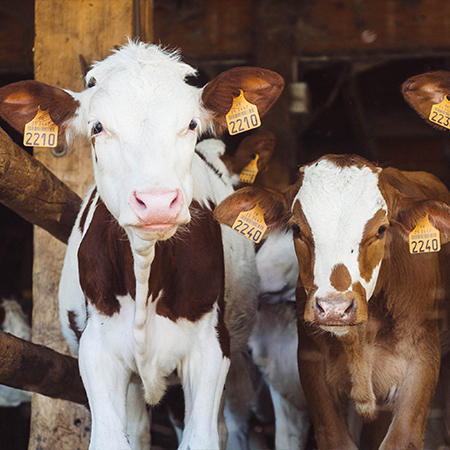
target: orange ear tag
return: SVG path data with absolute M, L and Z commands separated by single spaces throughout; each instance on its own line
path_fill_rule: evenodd
M 231 228 L 248 239 L 256 243 L 260 242 L 268 226 L 265 223 L 263 210 L 257 204 L 253 209 L 240 213 Z
M 444 100 L 438 104 L 434 104 L 431 109 L 429 120 L 430 121 L 440 126 L 445 128 L 450 129 L 450 101 L 447 96 L 444 96 Z
M 25 125 L 23 145 L 31 147 L 50 147 L 52 148 L 57 146 L 58 134 L 58 127 L 52 120 L 49 114 L 48 110 L 42 111 L 38 106 L 38 111 L 35 117 Z
M 242 183 L 248 183 L 250 184 L 254 182 L 256 177 L 258 173 L 258 168 L 257 164 L 259 159 L 259 155 L 255 153 L 254 157 L 247 166 L 245 166 L 241 172 L 239 177 L 239 181 Z
M 261 123 L 257 107 L 246 100 L 242 90 L 240 90 L 240 95 L 234 98 L 232 107 L 226 116 L 226 119 L 230 135 L 238 134 L 260 126 Z
M 413 231 L 409 235 L 409 243 L 410 253 L 415 254 L 434 252 L 438 252 L 441 248 L 440 239 L 440 231 L 433 227 L 429 221 L 428 213 L 425 218 L 420 220 L 417 224 Z

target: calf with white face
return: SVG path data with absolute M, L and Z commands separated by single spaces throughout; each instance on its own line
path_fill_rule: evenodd
M 221 203 L 215 210 L 215 217 L 222 223 L 232 225 L 240 211 L 250 211 L 256 204 L 262 208 L 269 232 L 280 227 L 287 227 L 293 230 L 295 248 L 299 264 L 299 280 L 296 291 L 299 339 L 298 360 L 300 376 L 312 417 L 319 449 L 356 448 L 347 429 L 346 418 L 348 405 L 351 401 L 364 421 L 374 424 L 380 409 L 392 412 L 392 420 L 380 448 L 421 448 L 428 414 L 439 372 L 440 338 L 448 342 L 448 336 L 439 335 L 440 327 L 448 318 L 449 301 L 440 302 L 444 312 L 439 311 L 440 300 L 448 300 L 449 286 L 449 250 L 446 245 L 450 237 L 450 194 L 443 184 L 432 175 L 422 172 L 402 172 L 392 168 L 382 169 L 357 156 L 328 155 L 301 168 L 299 180 L 284 192 L 255 187 L 241 189 Z M 413 254 L 409 252 L 408 235 L 427 214 L 432 225 L 439 230 L 442 247 L 440 252 Z
M 184 388 L 186 404 L 185 427 L 180 449 L 219 448 L 217 419 L 225 380 L 232 355 L 244 348 L 250 332 L 256 304 L 257 275 L 252 244 L 212 220 L 212 208 L 233 191 L 231 175 L 217 156 L 195 152 L 197 137 L 208 129 L 222 132 L 226 126 L 225 116 L 240 92 L 264 114 L 277 99 L 283 87 L 283 79 L 273 72 L 257 68 L 238 68 L 225 72 L 202 89 L 188 85 L 184 80 L 196 72 L 178 57 L 155 46 L 131 42 L 97 64 L 86 75 L 87 89 L 80 93 L 69 92 L 34 81 L 16 83 L 0 89 L 0 114 L 21 132 L 39 109 L 48 111 L 62 134 L 87 136 L 91 141 L 95 183 L 85 199 L 69 242 L 60 285 L 60 316 L 65 337 L 74 349 L 79 348 L 79 363 L 92 414 L 91 449 L 149 448 L 149 429 L 145 403 L 156 404 L 163 395 L 170 376 L 176 371 Z

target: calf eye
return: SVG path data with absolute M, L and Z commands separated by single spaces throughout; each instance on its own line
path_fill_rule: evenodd
M 197 120 L 196 119 L 192 119 L 190 123 L 189 124 L 189 130 L 193 131 L 197 128 L 198 124 Z
M 299 226 L 297 225 L 293 225 L 291 229 L 292 229 L 294 238 L 300 238 L 301 236 L 301 230 Z
M 103 127 L 101 123 L 99 122 L 95 122 L 92 127 L 91 132 L 91 134 L 92 136 L 100 134 L 103 130 Z
M 387 228 L 384 226 L 380 226 L 377 233 L 377 237 L 380 238 L 382 237 L 385 232 Z

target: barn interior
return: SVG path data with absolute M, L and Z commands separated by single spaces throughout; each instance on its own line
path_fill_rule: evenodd
M 112 1 L 102 7 L 102 0 L 81 1 L 31 0 L 0 0 L 0 86 L 24 79 L 38 79 L 70 88 L 64 84 L 68 78 L 51 72 L 47 65 L 54 71 L 66 65 L 78 87 L 82 87 L 83 64 L 106 56 L 106 50 L 125 42 L 127 36 L 137 36 L 169 48 L 179 48 L 185 61 L 199 70 L 197 83 L 202 86 L 225 69 L 236 66 L 259 66 L 279 72 L 286 81 L 285 89 L 277 103 L 262 121 L 262 128 L 274 132 L 276 140 L 275 154 L 267 172 L 260 176 L 259 182 L 274 188 L 284 188 L 296 179 L 298 167 L 328 153 L 356 153 L 385 167 L 391 165 L 404 170 L 424 170 L 435 174 L 450 188 L 450 134 L 448 130 L 434 128 L 421 119 L 405 102 L 400 91 L 401 84 L 411 76 L 433 70 L 450 70 L 450 2 L 442 0 L 158 0 Z M 57 275 L 47 278 L 46 271 L 58 271 L 36 253 L 45 246 L 50 253 L 63 251 L 64 245 L 47 240 L 28 222 L 5 206 L 0 204 L 0 296 L 18 298 L 33 323 L 33 334 L 39 342 L 51 346 L 61 339 L 41 330 L 51 328 L 42 321 L 36 306 L 37 294 L 42 309 L 48 293 L 56 291 Z M 0 449 L 16 450 L 36 447 L 36 441 L 41 439 L 35 405 L 35 414 L 28 407 L 0 409 Z M 74 164 L 65 155 L 39 148 L 34 154 L 65 180 L 77 184 L 79 196 L 91 181 L 89 163 L 76 163 L 77 177 L 68 174 Z M 255 428 L 267 434 L 268 449 L 273 438 L 273 424 L 255 423 Z M 1 120 L 0 126 L 22 147 L 22 136 Z M 226 137 L 227 151 L 232 153 L 246 133 L 237 137 Z M 98 10 L 108 15 L 101 23 L 101 29 L 93 30 L 87 18 L 96 24 Z M 41 448 L 76 448 L 59 437 L 58 446 Z M 84 426 L 84 419 L 74 419 L 74 429 Z M 155 440 L 154 448 L 172 448 L 173 440 L 166 447 Z M 72 18 L 79 28 L 76 34 L 68 24 Z M 54 428 L 45 432 L 55 436 L 63 432 Z M 35 423 L 28 443 L 29 420 Z M 63 27 L 67 27 L 67 39 L 60 39 Z M 103 32 L 106 27 L 115 28 L 117 34 Z M 163 416 L 160 431 L 168 426 Z M 33 154 L 33 148 L 23 147 L 28 153 Z M 89 154 L 85 149 L 78 157 Z

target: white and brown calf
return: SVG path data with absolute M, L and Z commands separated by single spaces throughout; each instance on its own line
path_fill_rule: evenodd
M 195 152 L 196 138 L 209 128 L 221 133 L 225 128 L 225 115 L 231 107 L 233 99 L 242 90 L 247 100 L 257 106 L 261 116 L 269 109 L 282 90 L 283 80 L 276 73 L 256 68 L 239 68 L 225 72 L 202 89 L 194 88 L 184 81 L 196 72 L 176 55 L 165 52 L 156 46 L 130 42 L 93 67 L 86 76 L 87 89 L 80 93 L 69 92 L 32 81 L 13 84 L 0 90 L 0 114 L 19 130 L 40 110 L 48 110 L 54 122 L 69 135 L 83 135 L 91 140 L 95 185 L 86 196 L 69 242 L 60 285 L 60 314 L 64 335 L 73 348 L 79 348 L 79 363 L 92 414 L 91 449 L 149 448 L 148 423 L 144 402 L 155 404 L 161 399 L 170 377 L 176 372 L 183 386 L 186 406 L 182 449 L 215 449 L 219 447 L 218 414 L 231 356 L 246 345 L 255 311 L 257 275 L 252 244 L 213 222 L 212 208 L 233 191 L 229 173 L 219 158 Z M 127 410 L 127 397 L 133 397 L 140 405 L 133 413 Z M 130 423 L 136 415 L 142 424 Z
M 298 357 L 299 373 L 312 417 L 318 449 L 357 448 L 350 436 L 346 422 L 348 404 L 353 403 L 362 420 L 376 425 L 377 412 L 386 409 L 393 416 L 380 448 L 422 448 L 429 409 L 439 374 L 441 352 L 439 331 L 447 320 L 448 312 L 439 310 L 439 305 L 448 311 L 449 277 L 449 249 L 447 243 L 450 237 L 450 194 L 443 184 L 432 175 L 422 172 L 402 172 L 393 168 L 382 169 L 359 157 L 344 155 L 328 155 L 301 168 L 299 180 L 283 192 L 255 187 L 240 189 L 216 208 L 215 216 L 221 223 L 232 224 L 240 211 L 251 210 L 257 203 L 262 208 L 269 231 L 281 226 L 292 228 L 299 267 L 299 282 L 296 293 L 297 298 L 299 343 Z M 442 248 L 439 253 L 410 254 L 407 236 L 426 214 L 440 233 Z

